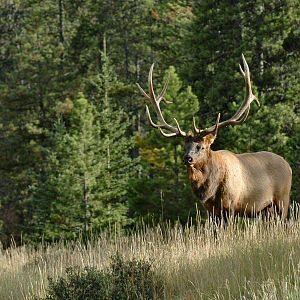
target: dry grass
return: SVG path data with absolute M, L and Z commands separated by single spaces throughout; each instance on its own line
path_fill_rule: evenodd
M 152 262 L 154 269 L 164 278 L 165 288 L 165 299 L 296 299 L 300 299 L 300 221 L 291 220 L 284 224 L 279 221 L 265 222 L 259 219 L 253 220 L 246 219 L 237 221 L 231 219 L 227 229 L 219 228 L 214 233 L 212 222 L 206 222 L 204 226 L 199 226 L 164 228 L 159 227 L 143 230 L 130 236 L 122 236 L 112 232 L 103 234 L 85 248 L 81 243 L 70 243 L 66 245 L 59 243 L 38 249 L 34 249 L 27 246 L 8 250 L 0 255 L 0 299 L 29 299 L 34 295 L 44 295 L 48 276 L 56 278 L 63 275 L 66 267 L 71 266 L 94 266 L 98 268 L 102 268 L 108 265 L 111 256 L 118 251 L 126 258 L 146 259 Z

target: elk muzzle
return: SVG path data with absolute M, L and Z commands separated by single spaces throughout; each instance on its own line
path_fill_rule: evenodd
M 190 155 L 186 154 L 185 156 L 184 154 L 183 161 L 185 165 L 192 165 L 193 163 L 193 159 Z

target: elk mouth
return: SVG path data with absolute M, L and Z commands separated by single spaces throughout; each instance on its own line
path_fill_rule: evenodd
M 195 171 L 197 170 L 194 165 L 195 164 L 188 164 L 186 165 L 188 170 Z
M 194 163 L 184 162 L 186 161 L 183 162 L 186 167 L 189 168 L 195 168 L 194 165 Z
M 199 173 L 203 174 L 205 171 L 203 166 L 199 165 L 195 164 L 197 163 L 191 163 L 193 164 L 188 164 L 187 167 L 188 171 L 190 171 L 194 173 Z

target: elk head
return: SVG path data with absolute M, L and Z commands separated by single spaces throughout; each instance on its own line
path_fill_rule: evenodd
M 230 118 L 221 122 L 220 121 L 220 112 L 218 115 L 215 124 L 209 128 L 201 129 L 197 128 L 195 122 L 195 118 L 193 118 L 193 128 L 186 132 L 181 129 L 178 122 L 174 117 L 175 126 L 168 124 L 163 117 L 160 104 L 163 100 L 166 103 L 172 103 L 165 100 L 164 96 L 167 89 L 168 81 L 165 83 L 161 92 L 157 97 L 155 94 L 153 84 L 153 73 L 154 63 L 150 68 L 148 80 L 149 88 L 149 92 L 148 94 L 137 84 L 141 92 L 148 100 L 152 105 L 157 117 L 158 123 L 154 123 L 151 117 L 148 106 L 146 104 L 146 113 L 151 126 L 159 129 L 162 135 L 166 137 L 185 137 L 185 151 L 183 161 L 186 165 L 192 168 L 196 167 L 200 168 L 206 164 L 210 155 L 210 147 L 217 136 L 218 130 L 229 125 L 236 125 L 245 121 L 249 113 L 251 103 L 255 100 L 259 106 L 259 100 L 253 95 L 251 85 L 249 68 L 244 56 L 242 54 L 243 68 L 239 65 L 240 70 L 245 82 L 245 97 L 243 102 L 234 115 Z

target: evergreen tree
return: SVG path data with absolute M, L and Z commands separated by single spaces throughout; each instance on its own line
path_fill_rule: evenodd
M 122 108 L 122 101 L 124 101 L 118 92 L 123 89 L 124 85 L 116 77 L 115 73 L 108 57 L 105 52 L 101 52 L 101 71 L 97 75 L 89 77 L 89 81 L 86 86 L 86 90 L 97 109 L 102 130 L 101 135 L 102 139 L 106 141 L 106 146 L 103 154 L 106 158 L 106 164 L 108 177 L 105 185 L 102 184 L 103 193 L 108 192 L 106 197 L 108 202 L 114 199 L 119 199 L 125 196 L 127 191 L 128 180 L 135 172 L 134 162 L 130 155 L 134 142 L 131 134 L 130 125 L 130 118 Z
M 4 194 L 1 200 L 1 216 L 4 221 L 2 241 L 8 244 L 12 234 L 18 244 L 21 236 L 21 229 L 24 224 L 24 214 L 29 193 L 28 187 L 36 182 L 38 173 L 42 171 L 48 130 L 51 125 L 51 110 L 61 90 L 59 71 L 60 59 L 60 50 L 57 37 L 53 28 L 53 17 L 47 13 L 52 10 L 48 2 L 46 6 L 41 7 L 32 2 L 23 3 L 15 1 L 5 1 L 0 4 L 3 15 L 1 19 L 1 27 L 4 32 L 1 56 L 1 82 L 0 86 L 1 108 L 0 122 L 2 135 L 0 151 L 1 163 L 0 161 L 1 177 L 0 181 L 3 185 Z
M 128 179 L 134 172 L 134 164 L 129 155 L 129 150 L 132 144 L 132 140 L 126 133 L 129 123 L 125 114 L 110 102 L 109 94 L 110 88 L 116 83 L 106 57 L 103 53 L 102 72 L 90 81 L 91 86 L 89 92 L 94 104 L 90 103 L 81 93 L 72 103 L 68 100 L 60 105 L 61 111 L 70 112 L 65 117 L 65 123 L 57 122 L 56 131 L 53 137 L 53 150 L 49 153 L 48 167 L 44 183 L 33 188 L 32 208 L 33 212 L 31 227 L 27 228 L 28 238 L 37 238 L 43 236 L 48 240 L 61 237 L 68 238 L 77 237 L 82 231 L 85 235 L 90 231 L 96 231 L 110 224 L 116 223 L 122 226 L 128 224 L 126 199 L 128 186 Z
M 101 174 L 103 167 L 101 164 L 99 152 L 103 143 L 99 138 L 99 125 L 96 120 L 96 113 L 94 108 L 81 93 L 74 101 L 68 122 L 69 124 L 68 129 L 61 121 L 57 122 L 56 131 L 53 136 L 54 151 L 50 152 L 48 157 L 47 178 L 43 184 L 33 188 L 33 227 L 29 232 L 39 236 L 44 236 L 45 239 L 50 239 L 62 237 L 68 238 L 78 236 L 78 232 L 88 232 L 91 224 L 91 211 L 96 195 L 95 191 L 97 183 L 96 178 Z

